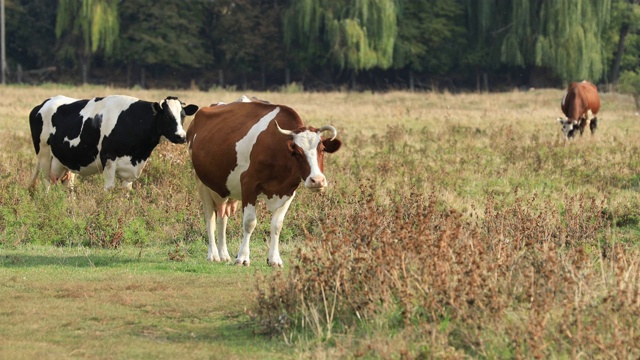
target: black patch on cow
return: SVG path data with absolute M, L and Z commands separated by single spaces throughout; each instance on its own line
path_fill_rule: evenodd
M 121 112 L 113 129 L 109 135 L 103 138 L 100 160 L 105 167 L 107 160 L 113 160 L 119 157 L 126 156 L 131 156 L 131 164 L 135 165 L 148 159 L 152 151 L 158 145 L 161 135 L 161 130 L 158 126 L 156 118 L 157 116 L 153 108 L 154 103 L 145 101 L 139 101 L 132 104 L 125 110 Z
M 42 133 L 43 127 L 43 120 L 42 115 L 38 113 L 44 105 L 50 99 L 47 99 L 41 104 L 33 108 L 29 116 L 29 121 L 32 139 L 36 155 L 40 153 L 40 137 Z
M 98 155 L 98 144 L 100 137 L 100 126 L 102 122 L 102 115 L 98 115 L 93 118 L 88 118 L 85 122 L 80 113 L 90 100 L 81 100 L 69 104 L 61 105 L 52 116 L 52 125 L 56 129 L 54 134 L 50 135 L 48 142 L 55 157 L 69 169 L 77 171 L 95 161 Z M 76 142 L 79 136 L 80 141 L 76 146 L 72 146 L 72 142 Z

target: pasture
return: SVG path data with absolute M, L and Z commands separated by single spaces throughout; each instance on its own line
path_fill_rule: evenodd
M 159 144 L 129 197 L 121 190 L 105 193 L 100 176 L 76 179 L 75 199 L 59 185 L 46 194 L 41 183 L 32 194 L 25 189 L 35 163 L 28 122 L 29 111 L 48 97 L 60 94 L 79 98 L 123 94 L 156 101 L 170 95 L 200 106 L 237 100 L 243 93 L 122 89 L 49 85 L 38 87 L 0 86 L 0 297 L 0 358 L 355 358 L 445 357 L 450 358 L 566 358 L 570 357 L 637 358 L 640 354 L 640 250 L 640 123 L 631 97 L 604 92 L 597 133 L 565 142 L 558 121 L 563 90 L 550 89 L 490 94 L 408 93 L 248 93 L 295 109 L 307 125 L 335 125 L 344 147 L 325 157 L 325 172 L 331 188 L 322 196 L 300 189 L 287 215 L 281 237 L 282 271 L 266 266 L 268 227 L 264 206 L 258 208 L 258 225 L 252 239 L 252 267 L 206 262 L 206 234 L 185 145 Z M 229 250 L 233 258 L 241 240 L 240 214 L 229 220 Z

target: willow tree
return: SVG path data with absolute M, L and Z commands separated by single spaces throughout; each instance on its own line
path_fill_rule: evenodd
M 112 54 L 119 35 L 118 6 L 118 0 L 59 0 L 58 10 L 56 20 L 56 36 L 59 42 L 59 55 L 64 58 L 72 58 L 80 63 L 83 83 L 87 83 L 91 60 L 94 54 L 101 51 L 106 55 Z
M 284 15 L 284 33 L 286 45 L 302 55 L 302 59 L 297 59 L 309 65 L 315 63 L 321 65 L 325 63 L 355 72 L 374 68 L 388 69 L 392 64 L 394 45 L 397 33 L 397 8 L 395 0 L 293 0 Z
M 548 68 L 562 80 L 567 81 L 586 79 L 599 80 L 605 71 L 605 60 L 603 37 L 611 11 L 611 0 L 515 0 L 511 1 L 481 0 L 467 0 L 466 4 L 472 28 L 471 33 L 476 32 L 481 40 L 486 43 L 491 57 L 501 64 L 524 67 L 531 66 Z
M 414 90 L 415 82 L 414 73 L 428 73 L 432 75 L 445 75 L 452 67 L 456 65 L 465 46 L 464 40 L 466 33 L 463 25 L 463 7 L 458 1 L 444 0 L 400 0 L 398 15 L 398 34 L 395 44 L 393 68 L 409 71 L 409 89 Z

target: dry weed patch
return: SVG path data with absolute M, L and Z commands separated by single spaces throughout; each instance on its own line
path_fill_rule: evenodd
M 345 217 L 329 215 L 323 225 L 324 236 L 309 235 L 294 257 L 298 260 L 288 273 L 277 273 L 258 283 L 257 317 L 268 331 L 282 334 L 287 338 L 317 339 L 339 345 L 346 356 L 378 354 L 382 334 L 400 334 L 415 341 L 386 341 L 383 347 L 413 357 L 450 355 L 495 358 L 570 356 L 597 354 L 619 358 L 637 357 L 640 339 L 634 331 L 640 311 L 638 254 L 637 249 L 608 241 L 606 235 L 609 224 L 603 216 L 603 202 L 584 196 L 571 196 L 561 200 L 561 206 L 517 194 L 511 205 L 498 210 L 492 197 L 487 201 L 484 218 L 468 222 L 460 212 L 450 209 L 440 210 L 437 194 L 408 193 L 392 205 L 382 205 L 376 202 L 369 189 L 363 188 L 353 213 Z M 353 333 L 370 340 L 354 347 Z

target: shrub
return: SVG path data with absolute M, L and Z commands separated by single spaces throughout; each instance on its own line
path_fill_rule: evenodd
M 619 84 L 618 85 L 618 89 L 620 92 L 629 94 L 633 96 L 636 106 L 636 110 L 640 110 L 640 73 L 633 71 L 624 71 L 620 76 Z

